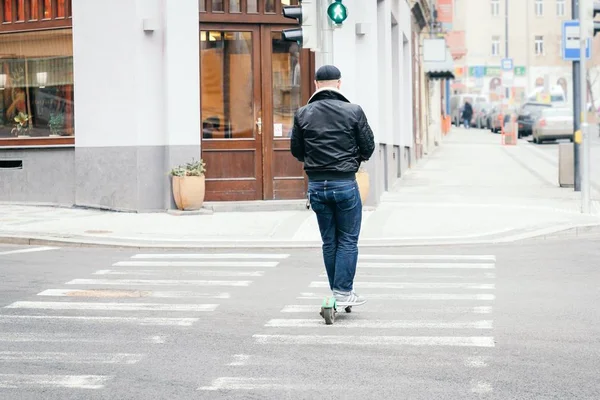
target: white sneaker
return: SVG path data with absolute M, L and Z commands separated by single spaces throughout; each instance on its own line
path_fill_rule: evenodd
M 366 303 L 366 299 L 358 295 L 353 291 L 350 294 L 346 293 L 334 292 L 334 296 L 338 305 L 343 306 L 356 306 L 361 305 Z

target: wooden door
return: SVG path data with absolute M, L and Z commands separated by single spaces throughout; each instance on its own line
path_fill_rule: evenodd
M 261 30 L 262 65 L 263 113 L 263 155 L 264 199 L 300 199 L 306 196 L 307 179 L 303 169 L 303 164 L 297 161 L 290 153 L 290 137 L 295 111 L 309 100 L 311 76 L 309 67 L 310 61 L 310 51 L 301 49 L 296 42 L 284 41 L 281 36 L 281 31 L 290 27 L 273 25 L 262 25 Z
M 260 27 L 256 25 L 240 25 L 209 24 L 200 26 L 200 68 L 202 157 L 206 163 L 206 199 L 215 201 L 232 200 L 257 200 L 263 198 L 263 118 L 261 75 L 261 43 Z

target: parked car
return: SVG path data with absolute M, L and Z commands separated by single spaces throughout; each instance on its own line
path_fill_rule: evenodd
M 492 106 L 487 102 L 478 102 L 473 107 L 473 114 L 471 122 L 471 126 L 475 127 L 479 129 L 487 128 L 487 115 Z
M 517 114 L 518 132 L 518 137 L 520 138 L 531 135 L 533 131 L 533 126 L 541 111 L 547 108 L 551 108 L 552 104 L 547 103 L 531 102 L 526 102 L 519 110 Z
M 565 107 L 551 107 L 543 109 L 540 113 L 539 117 L 535 122 L 533 128 L 533 142 L 539 144 L 543 143 L 546 140 L 569 139 L 572 143 L 573 139 L 573 112 L 571 108 Z

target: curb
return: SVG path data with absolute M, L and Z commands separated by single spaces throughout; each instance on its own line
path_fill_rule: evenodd
M 318 241 L 244 240 L 206 240 L 188 241 L 176 239 L 168 240 L 148 240 L 116 237 L 112 238 L 107 238 L 76 236 L 55 236 L 39 234 L 14 234 L 0 233 L 0 244 L 48 246 L 135 249 L 179 249 L 183 250 L 206 249 L 263 248 L 321 248 L 322 243 Z M 436 246 L 498 244 L 520 242 L 528 239 L 576 236 L 587 233 L 600 233 L 600 223 L 590 223 L 588 224 L 565 224 L 542 228 L 533 228 L 493 235 L 484 235 L 472 237 L 439 238 L 406 238 L 362 239 L 359 243 L 359 247 L 364 248 L 393 247 L 421 247 Z

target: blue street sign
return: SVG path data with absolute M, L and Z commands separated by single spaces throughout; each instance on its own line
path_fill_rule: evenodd
M 568 61 L 580 61 L 580 41 L 579 36 L 580 32 L 578 20 L 570 20 L 562 22 L 562 47 L 561 51 L 563 60 Z M 591 59 L 591 39 L 588 37 L 586 45 L 586 59 Z
M 502 70 L 509 71 L 511 71 L 513 68 L 513 59 L 509 58 L 505 58 L 501 60 L 501 64 Z

